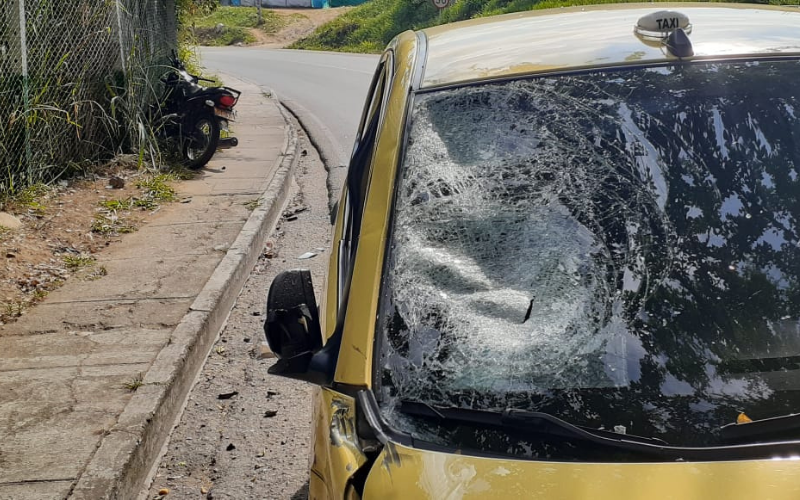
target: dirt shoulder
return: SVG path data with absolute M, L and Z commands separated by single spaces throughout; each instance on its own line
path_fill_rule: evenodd
M 93 281 L 107 275 L 105 268 L 96 264 L 96 254 L 121 241 L 125 234 L 136 231 L 151 215 L 158 211 L 162 203 L 175 200 L 176 194 L 168 184 L 177 177 L 137 169 L 135 159 L 122 157 L 83 176 L 49 186 L 38 185 L 24 191 L 0 206 L 0 212 L 6 213 L 6 223 L 17 227 L 0 227 L 0 325 L 13 322 L 69 279 Z
M 267 370 L 276 360 L 264 342 L 264 296 L 276 274 L 300 266 L 311 271 L 317 292 L 324 281 L 330 246 L 330 224 L 327 203 L 326 170 L 306 135 L 297 125 L 299 136 L 298 150 L 308 153 L 299 157 L 294 176 L 296 183 L 292 198 L 248 279 L 190 394 L 184 411 L 171 436 L 154 476 L 146 499 L 248 499 L 299 500 L 308 498 L 308 457 L 311 416 L 311 386 L 305 383 L 268 375 Z M 308 251 L 317 255 L 308 259 L 297 259 Z M 165 489 L 170 491 L 166 496 L 157 494 Z
M 270 9 L 276 14 L 285 18 L 286 22 L 285 26 L 274 34 L 268 34 L 258 28 L 251 28 L 251 32 L 257 41 L 250 45 L 264 46 L 270 48 L 283 48 L 312 33 L 320 26 L 338 17 L 354 7 L 338 7 L 325 9 Z

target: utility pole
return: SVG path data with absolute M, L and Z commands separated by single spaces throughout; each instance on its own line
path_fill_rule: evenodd
M 264 0 L 257 0 L 257 8 L 258 16 L 257 25 L 260 26 L 263 24 L 262 7 L 262 1 Z

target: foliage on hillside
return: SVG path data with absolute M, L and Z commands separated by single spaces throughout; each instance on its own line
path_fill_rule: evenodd
M 187 17 L 185 27 L 194 36 L 196 44 L 208 46 L 222 46 L 240 43 L 245 44 L 255 42 L 255 37 L 252 32 L 252 28 L 258 28 L 267 34 L 275 33 L 288 23 L 288 18 L 277 14 L 269 9 L 262 9 L 262 21 L 259 25 L 257 7 L 219 7 L 210 12 L 201 11 L 195 15 Z
M 196 39 L 191 29 L 193 19 L 211 14 L 217 7 L 219 3 L 215 0 L 177 0 L 178 34 L 178 52 L 179 58 L 185 62 L 190 73 L 199 74 L 199 55 L 196 50 Z
M 474 18 L 537 9 L 607 3 L 627 3 L 632 0 L 456 0 L 454 4 L 440 12 L 435 8 L 430 0 L 370 0 L 318 29 L 315 33 L 293 44 L 290 48 L 352 52 L 380 52 L 393 37 L 408 29 L 420 29 L 441 24 Z M 780 1 L 772 0 L 756 0 L 748 3 L 773 4 L 792 4 L 797 5 L 799 0 Z

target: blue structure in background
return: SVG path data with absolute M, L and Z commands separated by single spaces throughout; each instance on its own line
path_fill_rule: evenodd
M 359 5 L 367 0 L 261 0 L 262 7 L 273 8 L 291 7 L 292 8 L 315 8 L 317 9 L 347 5 Z M 249 7 L 256 6 L 260 0 L 220 0 L 220 5 L 225 6 L 238 6 Z

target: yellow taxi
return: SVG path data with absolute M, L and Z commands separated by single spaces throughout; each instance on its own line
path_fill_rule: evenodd
M 798 500 L 800 493 L 800 10 L 790 7 L 684 3 L 611 5 L 530 12 L 468 21 L 399 35 L 384 52 L 372 82 L 336 217 L 329 272 L 319 308 L 308 271 L 290 271 L 276 278 L 269 292 L 266 336 L 279 360 L 270 372 L 315 384 L 310 499 L 611 499 Z

